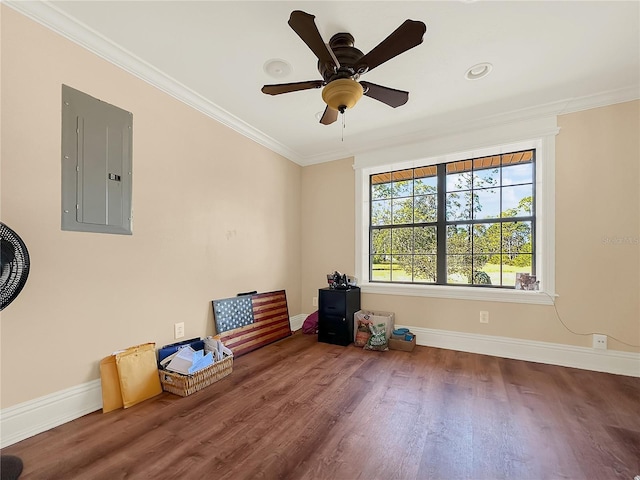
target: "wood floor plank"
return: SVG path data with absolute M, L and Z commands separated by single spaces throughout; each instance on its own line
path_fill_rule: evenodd
M 22 479 L 88 479 L 92 480 L 196 478 L 235 479 L 407 479 L 537 480 L 542 479 L 631 479 L 640 473 L 640 379 L 420 346 L 412 352 L 371 352 L 352 346 L 344 347 L 318 343 L 315 336 L 297 334 L 236 359 L 232 375 L 186 398 L 165 393 L 128 409 L 103 414 L 98 411 L 4 449 L 1 453 L 21 456 L 25 464 Z

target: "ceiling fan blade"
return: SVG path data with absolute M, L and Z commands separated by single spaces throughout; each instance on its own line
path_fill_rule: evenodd
M 307 45 L 321 62 L 330 65 L 335 65 L 336 69 L 341 67 L 333 52 L 325 43 L 320 34 L 314 20 L 316 16 L 297 10 L 291 13 L 288 23 L 290 26 Z
M 328 125 L 334 123 L 338 118 L 338 111 L 333 109 L 328 106 L 327 106 L 320 121 L 321 124 Z
M 364 95 L 377 100 L 394 108 L 398 107 L 407 103 L 409 95 L 409 92 L 398 90 L 364 81 L 360 81 L 360 85 L 365 89 Z
M 263 93 L 271 95 L 277 95 L 285 93 L 310 89 L 323 87 L 325 81 L 319 80 L 314 81 L 310 81 L 298 82 L 282 84 L 264 85 L 261 90 Z
M 372 50 L 360 59 L 357 66 L 360 73 L 371 70 L 383 63 L 408 50 L 420 44 L 423 40 L 423 36 L 426 31 L 426 26 L 423 22 L 410 20 L 407 20 L 401 25 L 384 40 Z

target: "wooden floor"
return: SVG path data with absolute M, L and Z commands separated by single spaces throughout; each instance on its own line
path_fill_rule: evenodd
M 105 414 L 96 412 L 6 448 L 1 453 L 19 455 L 24 461 L 23 479 L 366 479 L 630 479 L 640 473 L 640 379 L 418 346 L 413 352 L 368 352 L 353 346 L 343 347 L 317 343 L 316 337 L 299 334 L 238 358 L 232 375 L 186 399 L 166 393 L 129 409 Z

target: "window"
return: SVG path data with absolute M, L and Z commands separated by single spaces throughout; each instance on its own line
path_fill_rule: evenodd
M 535 262 L 535 149 L 520 151 L 386 172 L 374 173 L 369 176 L 370 217 L 369 278 L 370 282 L 390 282 L 483 287 L 533 289 L 537 288 Z
M 555 297 L 555 137 L 559 131 L 555 116 L 542 116 L 485 126 L 479 121 L 476 128 L 460 133 L 443 130 L 427 139 L 363 153 L 355 156 L 355 276 L 363 293 L 552 305 Z M 538 290 L 515 289 L 516 273 L 528 273 L 539 281 Z M 521 161 L 510 158 L 511 154 L 523 154 Z M 476 201 L 482 206 L 481 211 L 474 207 Z

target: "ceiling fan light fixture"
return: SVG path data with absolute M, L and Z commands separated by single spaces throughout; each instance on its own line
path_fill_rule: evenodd
M 322 97 L 324 102 L 331 108 L 339 111 L 343 113 L 345 109 L 353 108 L 363 95 L 364 91 L 359 82 L 349 78 L 343 78 L 334 80 L 327 84 L 322 91 Z

